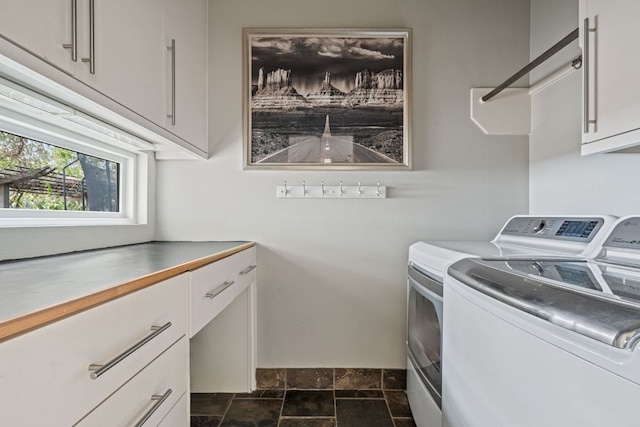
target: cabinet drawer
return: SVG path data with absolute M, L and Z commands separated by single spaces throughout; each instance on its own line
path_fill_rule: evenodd
M 145 425 L 152 426 L 160 423 L 187 391 L 188 375 L 188 363 L 189 355 L 187 338 L 183 337 L 104 402 L 78 423 L 77 427 L 120 426 L 133 426 L 146 418 Z M 181 414 L 182 422 L 173 426 L 187 425 L 188 417 L 186 413 Z
M 189 403 L 190 395 L 186 392 L 170 411 L 162 421 L 157 425 L 160 427 L 188 427 L 190 424 Z
M 79 420 L 186 333 L 186 299 L 187 275 L 181 275 L 33 331 L 0 344 L 0 412 L 8 425 L 69 425 Z M 91 379 L 89 366 L 93 364 L 106 364 L 151 336 L 153 326 L 165 326 L 156 335 L 95 379 Z M 35 404 L 39 411 L 33 410 Z
M 192 337 L 225 308 L 255 280 L 256 255 L 255 248 L 250 248 L 236 254 L 190 272 L 190 337 Z

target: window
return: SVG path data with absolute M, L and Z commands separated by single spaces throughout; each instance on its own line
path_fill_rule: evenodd
M 0 130 L 0 208 L 23 209 L 84 211 L 119 212 L 120 200 L 120 163 L 110 160 L 52 145 Z
M 12 120 L 12 115 L 2 115 L 2 107 L 0 104 L 0 227 L 22 227 L 64 225 L 117 225 L 146 223 L 146 169 L 149 154 L 143 151 L 123 149 L 91 129 L 84 128 L 72 129 L 21 115 L 18 120 Z M 138 200 L 138 195 L 142 195 L 145 200 Z
M 24 227 L 62 225 L 105 225 L 146 224 L 149 207 L 148 172 L 153 170 L 154 152 L 157 148 L 152 132 L 82 96 L 62 87 L 0 55 L 0 121 L 0 227 Z M 5 73 L 14 80 L 4 78 Z

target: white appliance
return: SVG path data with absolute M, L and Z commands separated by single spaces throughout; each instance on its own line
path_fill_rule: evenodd
M 596 259 L 553 260 L 547 259 L 494 260 L 468 259 L 457 262 L 449 267 L 445 280 L 446 309 L 444 313 L 443 427 L 635 427 L 640 425 L 640 258 L 640 217 L 627 217 L 619 220 L 604 241 L 603 247 Z
M 443 279 L 447 267 L 454 262 L 469 257 L 582 257 L 587 258 L 595 256 L 601 246 L 602 238 L 614 222 L 616 218 L 608 215 L 584 216 L 537 216 L 526 215 L 512 217 L 491 242 L 447 241 L 417 242 L 410 246 L 408 276 L 407 394 L 413 415 L 418 427 L 441 427 L 442 378 L 441 363 L 443 313 Z

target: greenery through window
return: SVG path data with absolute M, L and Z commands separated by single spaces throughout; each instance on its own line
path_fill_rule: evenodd
M 120 163 L 63 148 L 6 132 L 0 131 L 0 208 L 52 210 L 119 212 Z

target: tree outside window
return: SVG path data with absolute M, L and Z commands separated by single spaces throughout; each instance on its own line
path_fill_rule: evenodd
M 15 209 L 90 211 L 119 212 L 120 163 L 48 144 L 10 133 L 0 131 L 0 207 Z

